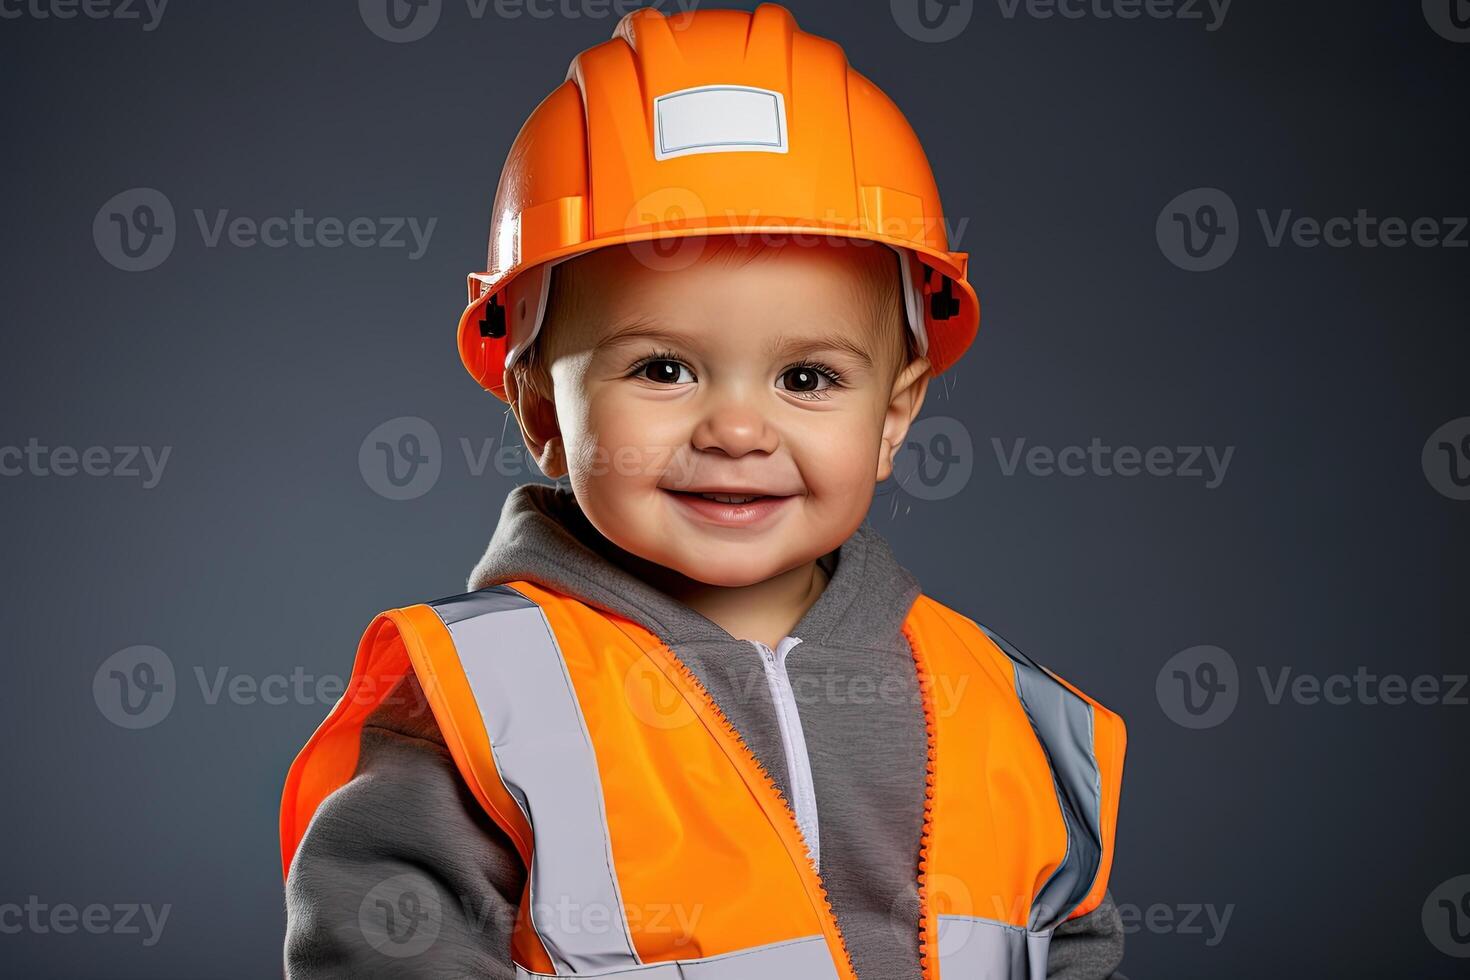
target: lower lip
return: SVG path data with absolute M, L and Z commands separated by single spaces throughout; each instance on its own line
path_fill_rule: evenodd
M 772 496 L 762 497 L 742 504 L 724 503 L 696 495 L 670 491 L 665 491 L 680 504 L 706 521 L 722 526 L 743 528 L 755 526 L 767 521 L 792 500 L 793 496 Z

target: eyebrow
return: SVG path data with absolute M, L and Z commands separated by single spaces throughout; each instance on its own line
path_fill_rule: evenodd
M 834 350 L 844 352 L 857 359 L 870 369 L 874 364 L 872 354 L 861 344 L 844 333 L 827 333 L 816 336 L 787 336 L 779 335 L 766 345 L 766 354 L 773 356 L 800 356 L 823 350 Z M 671 345 L 692 345 L 692 336 L 671 327 L 655 317 L 638 315 L 612 328 L 599 343 L 599 347 L 639 339 L 662 341 Z
M 768 353 L 775 355 L 798 356 L 822 350 L 837 350 L 847 353 L 860 361 L 870 369 L 873 365 L 873 357 L 864 346 L 845 334 L 825 334 L 820 336 L 810 337 L 797 336 L 788 338 L 779 337 L 767 347 Z
M 644 315 L 636 315 L 619 322 L 605 333 L 598 343 L 599 347 L 640 339 L 661 340 L 671 344 L 688 342 L 688 337 L 669 327 L 656 317 Z

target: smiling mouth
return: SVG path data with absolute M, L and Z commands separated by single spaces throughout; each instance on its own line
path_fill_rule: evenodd
M 793 494 L 760 494 L 713 491 L 684 491 L 665 488 L 666 492 L 676 501 L 683 512 L 704 523 L 730 528 L 744 528 L 755 529 L 769 523 L 788 508 L 797 495 Z
M 690 497 L 696 497 L 727 504 L 743 504 L 759 500 L 789 496 L 782 494 L 762 494 L 688 491 L 674 490 L 668 490 L 668 492 Z
M 763 498 L 768 495 L 752 494 L 728 494 L 679 491 L 672 491 L 689 496 L 693 496 L 728 504 L 744 504 Z

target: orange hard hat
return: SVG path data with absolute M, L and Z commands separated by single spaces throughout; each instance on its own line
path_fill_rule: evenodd
M 898 252 L 907 319 L 918 349 L 940 374 L 967 350 L 977 330 L 980 306 L 967 277 L 968 254 L 951 250 L 935 180 L 923 148 L 904 115 L 882 91 L 850 67 L 838 44 L 800 30 L 786 7 L 764 2 L 753 11 L 702 9 L 668 15 L 647 7 L 622 17 L 611 39 L 575 57 L 564 82 L 535 109 L 511 147 L 495 196 L 486 271 L 469 275 L 470 301 L 459 322 L 458 341 L 463 363 L 479 383 L 504 401 L 504 374 L 541 329 L 552 268 L 561 261 L 609 245 L 639 243 L 648 262 L 667 270 L 692 261 L 673 241 L 720 234 L 778 234 L 887 244 Z

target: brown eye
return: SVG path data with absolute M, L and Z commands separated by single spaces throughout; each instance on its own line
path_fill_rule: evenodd
M 780 386 L 792 394 L 809 398 L 816 397 L 825 397 L 831 389 L 840 386 L 840 379 L 836 372 L 815 364 L 797 364 L 785 370 L 780 377 L 786 382 Z
M 641 376 L 648 380 L 661 384 L 673 384 L 689 382 L 695 380 L 687 367 L 680 362 L 668 359 L 654 359 L 644 364 L 640 370 Z

